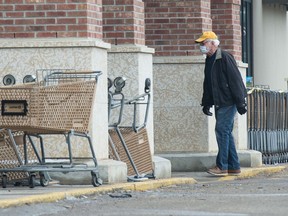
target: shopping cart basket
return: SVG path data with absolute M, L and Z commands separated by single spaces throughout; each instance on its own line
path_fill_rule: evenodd
M 96 90 L 96 86 L 98 78 L 101 73 L 100 71 L 86 72 L 77 72 L 73 70 L 62 70 L 37 70 L 37 83 L 34 84 L 4 87 L 0 88 L 1 111 L 0 122 L 0 128 L 6 128 L 12 130 L 24 132 L 23 140 L 24 146 L 24 164 L 14 168 L 0 170 L 4 179 L 7 172 L 29 172 L 29 185 L 32 189 L 35 185 L 35 176 L 39 171 L 41 186 L 47 185 L 47 180 L 42 174 L 46 172 L 67 172 L 90 171 L 92 176 L 92 182 L 93 186 L 98 186 L 103 183 L 99 176 L 98 166 L 92 143 L 88 131 L 90 116 Z M 63 133 L 67 146 L 67 154 L 63 157 L 46 157 L 43 136 L 59 135 Z M 83 137 L 87 139 L 92 157 L 74 157 L 72 153 L 71 140 L 72 136 Z M 27 142 L 30 143 L 35 153 L 39 160 L 38 164 L 30 164 L 28 159 L 27 146 Z M 76 163 L 75 160 L 85 160 L 92 159 L 94 166 L 90 167 L 83 163 Z M 38 149 L 33 139 L 39 139 Z M 55 162 L 56 159 L 61 162 Z

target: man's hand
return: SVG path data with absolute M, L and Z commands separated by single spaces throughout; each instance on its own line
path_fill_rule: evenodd
M 210 109 L 212 107 L 209 106 L 203 106 L 202 110 L 205 115 L 212 116 L 212 112 L 211 114 Z
M 237 108 L 238 113 L 241 115 L 245 114 L 247 112 L 246 105 L 247 104 L 240 104 L 242 105 L 238 105 Z

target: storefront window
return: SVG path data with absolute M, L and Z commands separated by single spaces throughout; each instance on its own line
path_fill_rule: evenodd
M 252 0 L 242 0 L 241 3 L 241 18 L 242 38 L 242 60 L 244 63 L 248 63 L 247 73 L 246 76 L 249 77 L 253 77 L 253 39 L 252 41 L 253 35 L 252 16 Z

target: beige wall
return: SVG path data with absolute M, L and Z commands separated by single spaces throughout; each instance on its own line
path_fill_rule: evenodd
M 201 56 L 196 57 L 188 56 L 186 57 L 154 57 L 154 64 L 154 115 L 155 147 L 155 153 L 163 154 L 166 153 L 199 153 L 216 152 L 218 149 L 214 131 L 215 125 L 215 117 L 208 117 L 202 113 L 201 100 L 202 99 L 204 71 L 204 58 Z M 234 133 L 236 145 L 238 149 L 247 149 L 247 130 L 246 115 L 243 116 L 237 115 L 235 119 Z M 247 65 L 243 64 L 238 64 L 244 80 Z
M 254 85 L 269 85 L 271 90 L 287 90 L 287 83 L 284 78 L 288 78 L 288 59 L 287 55 L 288 39 L 288 32 L 287 34 L 288 25 L 286 8 L 277 4 L 263 4 L 262 6 L 262 1 L 253 1 L 253 11 L 254 17 L 253 22 L 254 32 L 253 30 L 254 38 L 254 48 L 253 46 L 254 52 L 253 56 L 254 58 Z
M 154 60 L 153 70 L 154 84 L 154 120 L 155 142 L 155 153 L 188 152 L 208 152 L 208 135 L 208 120 L 206 116 L 202 115 L 201 107 L 200 106 L 202 94 L 202 85 L 204 65 L 204 59 L 201 57 L 190 57 L 155 57 Z

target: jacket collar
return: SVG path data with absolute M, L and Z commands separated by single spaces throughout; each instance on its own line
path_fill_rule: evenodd
M 215 59 L 218 60 L 216 59 L 221 59 L 222 57 L 222 52 L 221 48 L 218 48 L 216 51 L 216 55 Z

